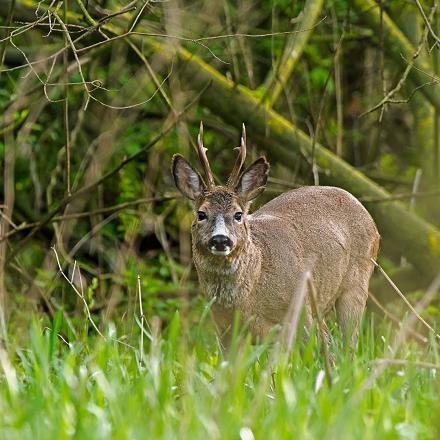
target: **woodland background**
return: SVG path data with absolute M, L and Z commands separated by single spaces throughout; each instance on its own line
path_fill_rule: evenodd
M 382 239 L 379 263 L 412 304 L 422 301 L 418 310 L 425 323 L 414 327 L 415 337 L 423 341 L 439 324 L 440 218 L 440 12 L 437 2 L 421 0 L 273 0 L 269 1 L 99 0 L 0 0 L 0 345 L 27 343 L 29 323 L 37 321 L 40 329 L 55 329 L 66 344 L 103 334 L 116 325 L 119 341 L 128 343 L 146 323 L 154 334 L 171 326 L 177 310 L 187 331 L 204 314 L 191 257 L 190 227 L 193 215 L 188 203 L 176 192 L 170 172 L 171 156 L 178 151 L 196 163 L 195 142 L 201 119 L 205 128 L 205 144 L 217 181 L 223 182 L 233 164 L 243 121 L 247 127 L 248 152 L 251 159 L 264 152 L 272 166 L 268 187 L 253 208 L 286 190 L 303 185 L 323 184 L 343 187 L 360 199 L 376 220 Z M 398 327 L 408 309 L 382 272 L 377 271 L 371 283 L 369 309 L 387 316 Z M 48 337 L 49 353 L 53 353 L 55 341 Z

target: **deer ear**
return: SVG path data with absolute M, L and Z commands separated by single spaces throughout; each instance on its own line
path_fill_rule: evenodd
M 259 158 L 243 172 L 235 189 L 238 196 L 248 201 L 249 201 L 255 198 L 264 191 L 268 176 L 269 168 L 269 164 L 264 156 Z
M 172 161 L 172 172 L 176 186 L 183 195 L 191 200 L 195 200 L 202 192 L 205 188 L 203 181 L 199 174 L 192 167 L 186 159 L 181 154 L 174 154 Z

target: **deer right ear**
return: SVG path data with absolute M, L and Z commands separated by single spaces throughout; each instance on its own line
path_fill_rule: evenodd
M 269 169 L 269 165 L 264 156 L 259 158 L 243 172 L 235 189 L 237 195 L 247 201 L 250 201 L 255 198 L 264 191 L 268 176 Z
M 195 200 L 202 192 L 205 188 L 203 181 L 199 174 L 192 167 L 186 159 L 181 154 L 174 154 L 172 161 L 172 172 L 176 186 L 183 195 L 191 200 Z

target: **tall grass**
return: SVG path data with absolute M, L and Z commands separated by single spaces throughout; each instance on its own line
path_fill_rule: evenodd
M 414 361 L 421 360 L 439 364 L 439 354 L 434 344 L 425 349 L 408 341 L 395 355 L 409 361 L 404 366 L 389 366 L 369 385 L 375 358 L 389 357 L 393 330 L 383 324 L 377 325 L 371 316 L 364 320 L 356 353 L 349 353 L 342 349 L 341 340 L 336 335 L 333 348 L 336 356 L 336 365 L 332 372 L 333 386 L 329 387 L 324 377 L 324 361 L 315 331 L 306 344 L 298 337 L 291 353 L 284 353 L 268 342 L 254 347 L 245 336 L 239 333 L 226 360 L 221 353 L 209 319 L 200 319 L 203 310 L 195 309 L 190 314 L 189 321 L 176 312 L 160 332 L 158 325 L 145 329 L 145 352 L 140 356 L 139 333 L 123 341 L 134 348 L 116 342 L 118 325 L 110 324 L 104 338 L 92 335 L 77 341 L 66 342 L 59 333 L 63 325 L 60 314 L 48 329 L 42 321 L 34 320 L 25 341 L 0 353 L 0 439 L 123 438 L 132 439 L 155 438 L 228 439 L 306 438 L 357 439 L 399 438 L 408 439 L 440 438 L 440 371 L 415 365 Z

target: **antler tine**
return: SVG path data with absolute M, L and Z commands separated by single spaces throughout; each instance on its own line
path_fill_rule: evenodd
M 204 147 L 203 142 L 203 123 L 201 120 L 200 127 L 198 137 L 198 145 L 197 152 L 207 180 L 207 189 L 211 188 L 215 185 L 213 175 L 209 163 L 208 159 L 206 154 L 207 148 Z
M 239 150 L 237 158 L 230 176 L 228 180 L 228 186 L 234 188 L 238 182 L 239 177 L 246 158 L 246 132 L 245 125 L 243 122 L 242 127 L 242 133 L 240 147 L 235 148 Z

